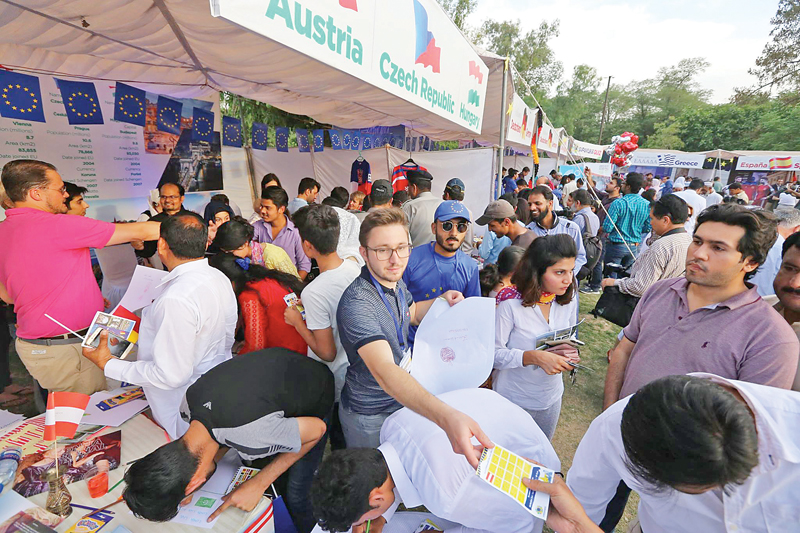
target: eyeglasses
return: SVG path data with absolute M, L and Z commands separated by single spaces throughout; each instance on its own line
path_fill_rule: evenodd
M 166 200 L 176 200 L 180 198 L 180 196 L 178 195 L 172 195 L 168 196 L 164 195 L 160 195 L 160 198 Z
M 389 260 L 393 253 L 397 254 L 398 258 L 405 258 L 409 257 L 411 250 L 412 246 L 409 244 L 399 245 L 397 248 L 374 248 L 366 247 L 367 250 L 371 250 L 375 252 L 377 259 L 382 261 Z
M 445 221 L 441 223 L 443 230 L 447 232 L 452 231 L 454 224 L 452 221 Z M 468 222 L 462 222 L 455 225 L 459 233 L 466 233 L 468 226 Z
M 60 193 L 63 194 L 66 192 L 66 185 L 64 185 L 60 188 L 56 189 L 48 187 L 42 187 L 45 189 L 52 190 Z

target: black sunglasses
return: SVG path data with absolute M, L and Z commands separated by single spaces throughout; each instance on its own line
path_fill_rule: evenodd
M 468 226 L 469 222 L 462 222 L 455 225 L 459 233 L 466 233 Z M 452 230 L 455 224 L 451 221 L 445 221 L 441 223 L 444 231 L 448 232 Z

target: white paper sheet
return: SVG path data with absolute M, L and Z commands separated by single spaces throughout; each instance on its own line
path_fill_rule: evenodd
M 16 423 L 24 419 L 24 415 L 12 413 L 6 410 L 0 410 L 0 429 L 1 429 Z
M 142 399 L 132 400 L 112 408 L 106 411 L 100 409 L 96 406 L 103 401 L 123 393 L 138 388 L 136 387 L 128 387 L 115 389 L 111 391 L 103 391 L 92 394 L 80 424 L 104 425 L 102 426 L 118 427 L 141 412 L 148 407 L 148 403 L 146 399 Z
M 425 520 L 430 520 L 440 527 L 446 529 L 457 527 L 458 524 L 445 520 L 439 518 L 430 513 L 416 512 L 397 512 L 383 529 L 384 533 L 414 533 Z M 326 533 L 318 524 L 311 533 Z
M 160 295 L 164 288 L 160 284 L 168 272 L 164 271 L 137 265 L 127 290 L 119 304 L 128 310 L 133 312 L 149 305 Z
M 458 389 L 478 387 L 487 379 L 494 365 L 495 300 L 490 298 L 471 297 L 451 307 L 445 300 L 439 299 L 433 304 L 420 325 L 415 338 L 411 368 L 411 375 L 432 394 L 436 395 Z

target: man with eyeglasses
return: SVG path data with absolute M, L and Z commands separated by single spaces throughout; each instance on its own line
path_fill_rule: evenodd
M 182 185 L 175 183 L 164 183 L 159 187 L 160 201 L 162 212 L 152 217 L 150 221 L 161 222 L 173 215 L 191 213 L 183 207 L 183 203 L 185 196 L 185 190 Z M 157 254 L 157 239 L 150 241 L 134 241 L 131 243 L 135 250 L 137 256 L 148 259 Z
M 442 202 L 435 212 L 431 228 L 435 238 L 434 242 L 414 248 L 410 256 L 407 267 L 403 275 L 403 279 L 415 302 L 419 302 L 434 299 L 450 290 L 458 291 L 465 297 L 481 296 L 478 264 L 460 249 L 471 224 L 469 213 L 465 205 L 458 201 L 451 200 Z M 409 342 L 413 345 L 417 327 L 413 325 L 409 330 Z
M 80 335 L 84 334 L 96 313 L 104 309 L 103 298 L 91 268 L 89 249 L 131 242 L 135 239 L 158 239 L 160 224 L 152 222 L 113 224 L 81 216 L 67 216 L 67 187 L 53 164 L 35 160 L 16 160 L 6 163 L 2 170 L 2 182 L 13 208 L 6 210 L 6 219 L 0 227 L 0 299 L 14 305 L 18 317 L 16 351 L 30 373 L 45 390 L 91 393 L 107 388 L 104 373 L 81 354 L 81 338 L 49 319 L 48 315 Z
M 491 447 L 492 443 L 473 419 L 449 406 L 425 390 L 407 371 L 411 353 L 408 337 L 409 326 L 421 322 L 434 300 L 415 302 L 402 278 L 411 252 L 406 218 L 403 212 L 395 207 L 371 211 L 360 225 L 360 252 L 366 263 L 361 274 L 343 293 L 337 311 L 337 326 L 349 363 L 339 408 L 340 420 L 348 448 L 380 446 L 380 430 L 387 417 L 404 406 L 436 423 L 445 431 L 455 452 L 464 455 L 473 467 L 477 466 L 479 457 L 470 440 L 474 435 L 483 446 Z M 458 291 L 446 291 L 441 295 L 452 305 L 464 299 Z

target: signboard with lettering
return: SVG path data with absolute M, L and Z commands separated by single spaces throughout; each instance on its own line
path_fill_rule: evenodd
M 638 166 L 663 167 L 691 168 L 702 169 L 705 158 L 703 154 L 696 154 L 645 152 L 638 150 L 632 153 L 631 166 Z
M 399 1 L 365 0 L 274 0 L 256 2 L 251 0 L 211 0 L 212 15 L 221 17 L 368 83 L 449 120 L 468 131 L 480 133 L 489 70 L 471 45 L 435 0 L 407 0 Z
M 513 98 L 513 102 L 511 112 L 508 123 L 506 138 L 507 141 L 524 145 L 530 147 L 536 124 L 536 111 L 528 107 L 522 99 L 515 93 Z
M 771 171 L 775 172 L 784 171 L 800 171 L 800 157 L 794 157 L 776 154 L 769 155 L 759 156 L 743 156 L 738 159 L 736 170 L 759 171 Z

